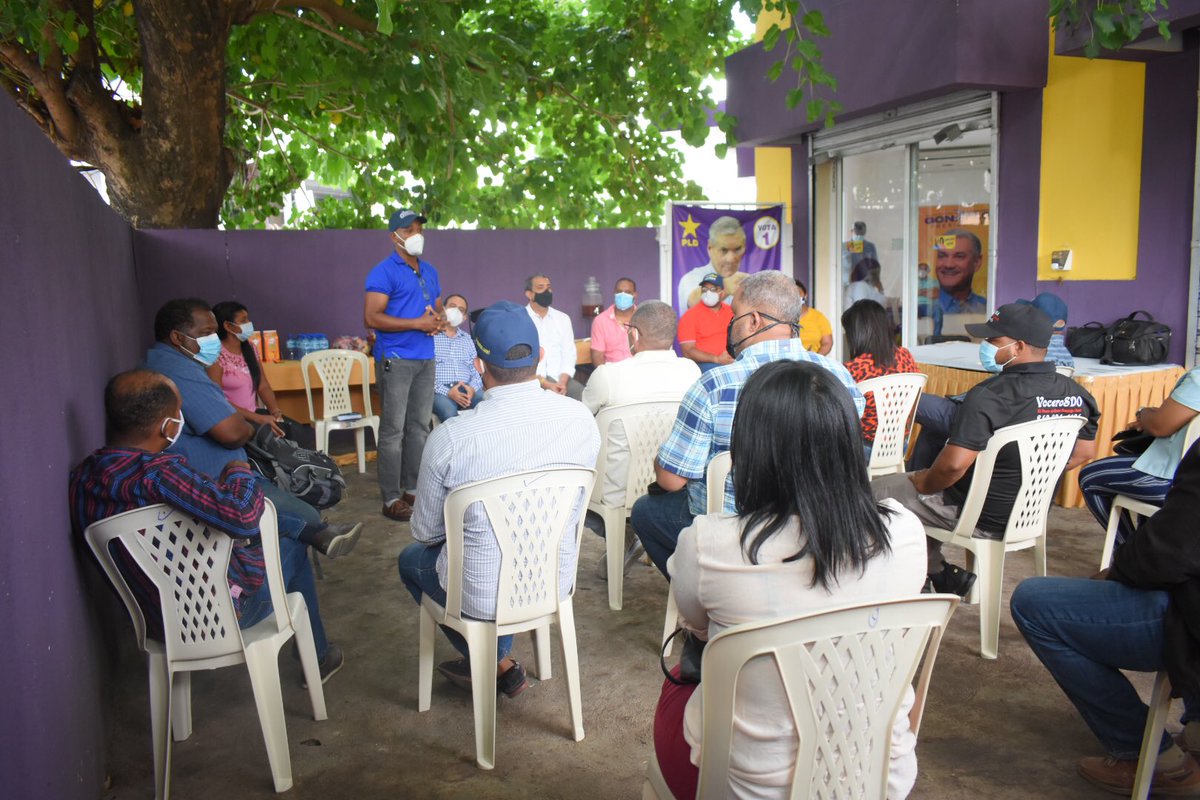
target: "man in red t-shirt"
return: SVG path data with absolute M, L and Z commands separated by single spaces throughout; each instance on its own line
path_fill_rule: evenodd
M 732 308 L 725 302 L 724 278 L 714 272 L 705 275 L 700 282 L 701 302 L 691 307 L 679 320 L 678 337 L 683 356 L 695 361 L 703 372 L 723 364 L 729 364 L 733 360 L 726 350 L 727 334 L 728 327 L 733 317 Z

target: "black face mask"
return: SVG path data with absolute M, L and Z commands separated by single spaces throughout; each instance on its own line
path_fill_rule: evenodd
M 544 291 L 535 293 L 533 298 L 534 302 L 543 307 L 547 308 L 551 307 L 553 299 L 553 293 L 550 289 Z
M 772 323 L 734 343 L 732 331 L 733 325 L 737 320 L 756 312 L 749 312 L 732 318 L 727 328 L 726 351 L 732 359 L 737 357 L 737 349 L 749 339 L 781 324 L 788 324 L 792 329 L 793 337 L 798 331 L 800 326 L 796 323 L 788 323 L 758 311 L 759 316 L 772 321 Z

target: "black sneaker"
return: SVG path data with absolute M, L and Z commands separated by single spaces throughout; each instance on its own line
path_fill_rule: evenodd
M 341 647 L 333 643 L 329 643 L 325 656 L 319 663 L 319 670 L 322 684 L 324 684 L 344 666 L 344 654 Z M 303 680 L 302 685 L 304 689 L 308 688 L 307 680 Z
M 968 595 L 976 580 L 976 574 L 945 561 L 941 573 L 933 573 L 928 576 L 930 582 L 937 593 L 954 594 L 964 598 Z
M 514 660 L 513 667 L 497 677 L 497 691 L 502 692 L 510 698 L 515 697 L 529 687 L 525 670 L 519 663 Z M 471 690 L 472 685 L 469 661 L 463 658 L 443 662 L 437 665 L 437 670 L 454 685 L 467 691 Z
M 363 530 L 362 522 L 352 524 L 329 524 L 312 536 L 311 545 L 321 553 L 331 560 L 350 553 L 354 548 Z

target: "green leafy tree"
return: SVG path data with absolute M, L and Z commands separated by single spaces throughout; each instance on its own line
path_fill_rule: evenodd
M 669 3 L 604 0 L 134 0 L 7 0 L 0 8 L 0 85 L 34 119 L 64 154 L 103 171 L 113 207 L 138 227 L 253 227 L 279 209 L 283 195 L 308 177 L 350 191 L 350 200 L 324 201 L 312 215 L 292 224 L 347 227 L 380 225 L 372 204 L 420 206 L 433 220 L 510 227 L 646 224 L 656 219 L 666 198 L 700 192 L 681 178 L 681 162 L 663 132 L 677 128 L 691 145 L 705 141 L 712 99 L 704 81 L 722 69 L 724 56 L 739 44 L 732 20 L 734 0 L 679 0 Z
M 1168 6 L 1167 0 L 1119 0 L 1115 2 L 1098 2 L 1094 0 L 1051 0 L 1049 13 L 1056 31 L 1061 27 L 1085 30 L 1087 35 L 1084 52 L 1088 58 L 1095 58 L 1104 50 L 1117 50 L 1131 43 L 1141 36 L 1146 22 L 1154 23 L 1161 37 L 1165 40 L 1171 39 L 1171 32 L 1167 21 L 1157 19 L 1155 14 Z

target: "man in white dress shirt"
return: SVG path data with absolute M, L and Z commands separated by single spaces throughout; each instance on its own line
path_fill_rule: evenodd
M 584 386 L 574 379 L 576 360 L 575 338 L 572 324 L 568 315 L 552 307 L 553 293 L 550 278 L 544 275 L 533 275 L 526 279 L 525 294 L 529 302 L 527 312 L 536 327 L 544 355 L 537 365 L 537 377 L 542 389 L 580 400 Z
M 660 301 L 651 301 L 642 304 L 630 319 L 628 334 L 632 358 L 599 366 L 593 373 L 583 393 L 582 402 L 594 414 L 611 405 L 655 400 L 679 402 L 687 390 L 700 376 L 700 369 L 693 360 L 678 357 L 672 348 L 678 320 L 672 307 Z M 622 424 L 618 420 L 608 432 L 608 446 L 603 493 L 604 504 L 615 507 L 623 504 L 626 490 L 625 478 L 629 463 L 629 444 Z
M 473 328 L 477 356 L 475 366 L 482 376 L 484 398 L 472 413 L 449 418 L 429 435 L 422 461 L 411 527 L 416 542 L 400 552 L 398 563 L 401 580 L 418 604 L 424 594 L 440 604 L 446 603 L 447 563 L 443 510 L 446 497 L 455 489 L 469 483 L 535 469 L 561 466 L 594 468 L 599 449 L 599 435 L 593 418 L 581 404 L 540 388 L 536 373 L 537 362 L 544 356 L 535 326 L 524 308 L 504 300 L 484 310 Z M 462 613 L 480 620 L 494 620 L 501 554 L 493 530 L 481 504 L 473 504 L 464 519 L 464 578 Z M 524 668 L 510 657 L 512 635 L 498 638 L 497 689 L 513 698 L 527 687 Z M 457 686 L 470 689 L 470 669 L 467 644 L 457 632 L 442 629 L 463 658 L 438 664 L 438 671 Z M 566 536 L 561 551 L 559 582 L 564 598 L 574 584 L 578 552 L 574 536 Z M 574 525 L 588 500 L 583 497 L 571 520 Z

